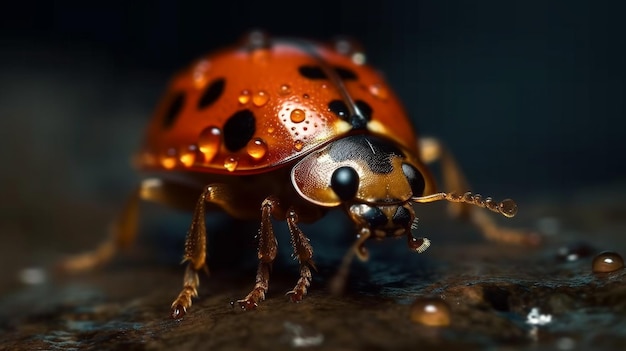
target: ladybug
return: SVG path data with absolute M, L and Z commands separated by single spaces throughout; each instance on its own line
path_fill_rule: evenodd
M 409 249 L 421 253 L 429 247 L 430 240 L 412 236 L 416 220 L 414 204 L 446 200 L 460 213 L 465 213 L 487 236 L 501 241 L 524 242 L 530 239 L 519 231 L 499 227 L 477 207 L 484 207 L 511 218 L 517 211 L 512 199 L 499 202 L 470 193 L 435 193 L 435 182 L 426 164 L 440 159 L 447 191 L 465 192 L 467 186 L 452 157 L 435 139 L 418 139 L 401 103 L 379 73 L 365 62 L 365 57 L 359 45 L 342 39 L 329 46 L 305 40 L 271 38 L 261 32 L 252 32 L 241 43 L 202 58 L 175 76 L 149 124 L 144 144 L 136 160 L 137 167 L 151 176 L 143 180 L 128 201 L 111 237 L 95 251 L 70 258 L 64 262 L 64 268 L 74 271 L 93 267 L 109 260 L 118 249 L 131 243 L 135 237 L 140 199 L 193 210 L 193 217 L 186 239 L 183 261 L 186 265 L 182 289 L 171 305 L 171 318 L 183 318 L 197 293 L 200 270 L 207 270 L 205 211 L 221 209 L 235 218 L 261 220 L 258 235 L 258 268 L 255 284 L 249 294 L 237 302 L 244 309 L 254 309 L 268 290 L 270 268 L 278 252 L 271 219 L 286 220 L 296 257 L 300 265 L 300 277 L 289 294 L 292 301 L 300 301 L 306 294 L 311 282 L 314 250 L 297 223 L 319 220 L 329 209 L 341 208 L 356 225 L 356 242 L 344 260 L 343 271 L 354 254 L 363 261 L 369 256 L 363 244 L 369 239 L 406 237 Z

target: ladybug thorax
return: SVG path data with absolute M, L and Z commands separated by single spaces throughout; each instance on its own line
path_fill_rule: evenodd
M 358 134 L 339 139 L 332 142 L 306 156 L 293 167 L 291 177 L 294 188 L 306 200 L 321 206 L 330 207 L 341 205 L 366 204 L 377 206 L 388 206 L 406 203 L 412 196 L 422 196 L 426 184 L 424 178 L 416 165 L 412 164 L 412 160 L 406 156 L 404 151 L 389 140 L 366 134 Z

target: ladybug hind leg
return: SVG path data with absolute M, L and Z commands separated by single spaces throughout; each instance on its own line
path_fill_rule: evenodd
M 69 273 L 77 273 L 91 270 L 104 265 L 111 261 L 118 251 L 131 245 L 134 241 L 136 236 L 141 189 L 141 186 L 131 194 L 127 200 L 123 209 L 118 219 L 109 226 L 107 238 L 93 250 L 74 255 L 61 260 L 56 266 L 62 271 Z
M 107 237 L 96 249 L 69 257 L 59 262 L 58 267 L 62 272 L 75 273 L 92 270 L 110 262 L 118 251 L 129 247 L 135 242 L 139 218 L 139 209 L 141 201 L 148 201 L 165 204 L 184 209 L 189 209 L 194 202 L 197 195 L 196 188 L 155 178 L 149 178 L 142 181 L 140 185 L 131 193 L 118 217 L 109 227 Z
M 514 244 L 529 245 L 533 246 L 538 244 L 541 240 L 538 234 L 527 230 L 510 228 L 499 226 L 485 210 L 469 204 L 458 202 L 450 202 L 448 205 L 449 212 L 455 217 L 467 218 L 475 225 L 479 228 L 485 238 L 493 241 Z M 469 189 L 468 183 L 456 161 L 452 154 L 445 147 L 441 142 L 434 138 L 421 138 L 419 148 L 421 153 L 420 157 L 426 163 L 430 163 L 439 162 L 442 172 L 444 187 L 445 191 L 460 194 L 466 193 Z

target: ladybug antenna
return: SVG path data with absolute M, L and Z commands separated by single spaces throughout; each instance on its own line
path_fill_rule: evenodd
M 465 203 L 475 205 L 479 207 L 486 208 L 494 212 L 496 212 L 510 218 L 515 216 L 517 212 L 517 205 L 512 199 L 506 199 L 500 202 L 495 201 L 490 197 L 484 198 L 479 194 L 472 194 L 470 191 L 463 194 L 453 193 L 442 193 L 444 192 L 420 197 L 412 197 L 411 200 L 417 203 L 427 203 L 444 200 L 457 203 Z

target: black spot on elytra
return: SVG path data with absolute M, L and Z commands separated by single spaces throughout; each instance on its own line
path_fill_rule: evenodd
M 211 105 L 217 101 L 223 93 L 225 86 L 225 78 L 217 78 L 208 84 L 200 98 L 198 102 L 198 109 L 203 109 Z
M 359 110 L 362 116 L 367 122 L 371 121 L 371 118 L 373 110 L 372 110 L 371 106 L 364 101 L 360 100 L 356 100 L 355 103 Z
M 316 66 L 304 65 L 298 68 L 299 73 L 304 77 L 310 79 L 328 79 L 327 75 L 325 73 L 320 66 Z
M 366 127 L 367 121 L 363 119 L 363 117 L 359 115 L 355 114 L 350 117 L 348 121 L 352 126 L 353 129 L 365 129 Z
M 389 142 L 372 136 L 362 135 L 355 135 L 340 139 L 332 143 L 328 151 L 329 155 L 334 161 L 341 162 L 348 160 L 361 160 L 365 162 L 372 172 L 380 174 L 388 174 L 393 170 L 393 166 L 390 159 L 393 155 L 403 157 L 403 154 L 396 146 Z
M 349 117 L 348 121 L 354 129 L 362 129 L 366 128 L 367 123 L 371 120 L 372 108 L 365 102 L 361 100 L 356 100 L 355 104 L 358 109 L 358 113 Z
M 359 79 L 355 72 L 347 68 L 337 66 L 339 67 L 335 67 L 335 70 L 337 74 L 341 79 L 346 80 L 355 80 Z
M 234 114 L 228 119 L 223 128 L 223 132 L 224 144 L 229 151 L 234 152 L 239 150 L 246 146 L 254 134 L 256 129 L 255 126 L 255 117 L 251 110 L 245 110 L 239 111 Z
M 361 100 L 357 100 L 355 103 L 360 113 L 350 116 L 349 115 L 350 112 L 345 102 L 341 100 L 332 100 L 328 105 L 328 110 L 332 112 L 340 118 L 350 123 L 354 129 L 361 129 L 365 128 L 367 123 L 371 120 L 372 108 L 365 102 Z
M 349 114 L 349 110 L 348 107 L 344 101 L 342 100 L 332 100 L 328 105 L 328 110 L 336 115 L 340 118 L 346 121 Z
M 163 125 L 165 128 L 169 128 L 173 125 L 180 113 L 184 105 L 185 101 L 185 92 L 178 92 L 172 95 L 172 96 L 163 121 Z
M 303 65 L 298 68 L 299 73 L 304 77 L 310 79 L 316 80 L 323 79 L 329 79 L 325 71 L 319 66 Z M 357 74 L 353 71 L 347 68 L 338 66 L 333 68 L 334 69 L 338 77 L 343 80 L 357 80 L 358 78 Z

